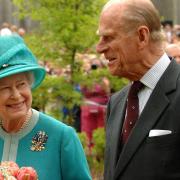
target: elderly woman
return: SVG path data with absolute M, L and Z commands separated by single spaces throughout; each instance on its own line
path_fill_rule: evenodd
M 4 36 L 0 37 L 0 155 L 1 161 L 14 161 L 20 166 L 32 166 L 37 172 L 39 180 L 49 180 L 50 178 L 54 180 L 87 180 L 91 179 L 88 166 L 82 146 L 74 130 L 70 127 L 51 117 L 31 108 L 32 102 L 32 98 L 31 89 L 33 89 L 40 85 L 45 76 L 45 70 L 37 64 L 37 61 L 34 56 L 19 36 L 9 35 L 11 36 Z

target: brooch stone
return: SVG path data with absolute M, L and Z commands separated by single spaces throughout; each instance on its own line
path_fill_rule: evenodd
M 2 68 L 5 68 L 9 66 L 8 64 L 4 64 L 3 63 Z
M 0 71 L 2 68 L 2 70 L 10 65 L 8 64 L 2 64 L 4 65 L 0 65 Z
M 32 144 L 30 149 L 33 151 L 41 151 L 45 149 L 45 145 L 47 141 L 48 137 L 46 133 L 43 131 L 38 131 L 35 135 L 32 140 Z

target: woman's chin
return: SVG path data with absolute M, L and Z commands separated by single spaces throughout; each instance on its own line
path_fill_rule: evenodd
M 26 116 L 28 111 L 27 108 L 23 107 L 18 107 L 20 108 L 9 108 L 8 111 L 8 115 L 10 118 L 10 116 L 14 118 L 12 119 L 19 118 L 23 118 L 21 117 Z

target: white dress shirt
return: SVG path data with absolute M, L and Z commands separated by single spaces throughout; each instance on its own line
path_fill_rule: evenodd
M 157 83 L 170 63 L 170 60 L 166 53 L 165 52 L 158 61 L 153 65 L 151 69 L 148 70 L 140 80 L 145 86 L 138 94 L 139 102 L 139 115 L 140 115 L 144 108 L 149 98 Z

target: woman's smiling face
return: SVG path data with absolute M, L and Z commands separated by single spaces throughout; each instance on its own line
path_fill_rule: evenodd
M 6 119 L 11 120 L 17 120 L 17 121 L 21 119 L 26 118 L 27 113 L 31 106 L 32 102 L 31 86 L 26 73 L 19 73 L 21 74 L 17 74 L 5 77 L 5 78 L 0 79 L 0 119 L 7 121 L 6 120 Z

